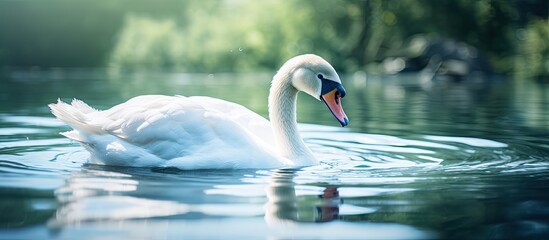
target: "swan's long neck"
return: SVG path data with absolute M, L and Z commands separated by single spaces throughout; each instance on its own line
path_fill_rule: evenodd
M 296 114 L 296 107 L 298 90 L 291 84 L 290 73 L 278 72 L 273 79 L 269 95 L 269 115 L 278 152 L 297 166 L 306 166 L 318 164 L 311 151 L 304 143 L 297 129 Z

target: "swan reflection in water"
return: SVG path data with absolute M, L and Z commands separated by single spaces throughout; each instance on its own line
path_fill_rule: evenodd
M 268 201 L 265 208 L 265 220 L 269 225 L 286 224 L 293 222 L 326 222 L 339 219 L 339 209 L 342 199 L 340 199 L 337 187 L 331 186 L 325 187 L 318 195 L 304 195 L 298 194 L 294 180 L 296 172 L 292 170 L 278 170 L 271 175 L 266 190 Z
M 60 205 L 50 223 L 56 226 L 78 224 L 83 222 L 106 221 L 117 221 L 175 216 L 186 219 L 186 215 L 199 213 L 206 217 L 217 217 L 221 216 L 236 217 L 248 216 L 253 217 L 264 215 L 265 221 L 269 224 L 296 222 L 328 222 L 339 218 L 339 208 L 342 203 L 337 187 L 330 186 L 322 188 L 312 186 L 308 189 L 302 185 L 296 190 L 295 176 L 297 170 L 277 170 L 266 175 L 255 176 L 252 180 L 260 181 L 260 184 L 248 184 L 250 171 L 214 171 L 210 172 L 177 170 L 171 169 L 156 170 L 133 168 L 122 168 L 94 165 L 89 165 L 81 171 L 73 173 L 64 186 L 56 190 L 56 196 Z M 234 204 L 242 201 L 243 196 L 253 204 Z M 265 195 L 268 202 L 263 205 Z M 220 199 L 219 195 L 228 196 Z M 205 194 L 195 194 L 201 191 Z
M 191 239 L 199 238 L 232 239 L 252 238 L 257 239 L 268 237 L 275 239 L 302 238 L 309 239 L 327 238 L 332 239 L 365 239 L 396 238 L 404 236 L 413 236 L 418 239 L 425 239 L 432 235 L 407 225 L 380 223 L 356 223 L 344 221 L 332 221 L 341 219 L 341 215 L 349 214 L 337 187 L 302 184 L 299 176 L 303 170 L 278 170 L 269 172 L 252 170 L 226 171 L 186 171 L 175 169 L 159 169 L 115 167 L 92 165 L 85 165 L 81 171 L 73 173 L 64 186 L 55 191 L 59 206 L 49 222 L 50 233 L 59 238 L 71 239 L 77 238 L 84 232 L 91 232 L 114 238 L 132 239 L 133 238 L 170 239 L 184 236 Z M 360 209 L 362 214 L 367 214 L 367 209 Z

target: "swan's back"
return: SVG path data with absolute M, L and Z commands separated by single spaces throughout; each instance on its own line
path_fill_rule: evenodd
M 93 162 L 112 165 L 177 167 L 185 169 L 218 168 L 265 168 L 280 167 L 282 160 L 277 158 L 272 148 L 274 144 L 270 124 L 267 120 L 244 107 L 234 103 L 207 97 L 195 97 L 148 95 L 136 97 L 105 111 L 97 111 L 78 99 L 69 104 L 60 101 L 56 104 L 49 104 L 53 114 L 59 119 L 71 126 L 75 130 L 61 134 L 79 142 L 90 151 Z

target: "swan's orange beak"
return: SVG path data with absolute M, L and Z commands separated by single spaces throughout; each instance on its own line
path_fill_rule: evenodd
M 347 126 L 349 122 L 349 121 L 343 109 L 341 104 L 341 100 L 342 96 L 338 89 L 333 89 L 333 90 L 325 94 L 321 95 L 321 100 L 325 103 L 332 113 L 342 126 L 343 127 Z

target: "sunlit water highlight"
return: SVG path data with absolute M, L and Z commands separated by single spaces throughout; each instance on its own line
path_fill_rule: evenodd
M 432 238 L 543 238 L 549 235 L 549 112 L 546 96 L 549 86 L 516 87 L 513 82 L 497 83 L 480 94 L 459 83 L 428 89 L 419 85 L 402 85 L 395 79 L 363 79 L 350 76 L 343 79 L 349 92 L 343 103 L 352 121 L 349 128 L 334 127 L 337 123 L 320 103 L 301 95 L 299 110 L 300 130 L 307 143 L 321 161 L 321 165 L 294 170 L 185 171 L 172 168 L 127 168 L 86 164 L 88 154 L 83 148 L 57 134 L 69 129 L 49 115 L 46 104 L 61 98 L 79 97 L 99 108 L 109 107 L 132 96 L 149 93 L 215 96 L 240 103 L 265 116 L 268 75 L 191 75 L 183 74 L 110 76 L 93 71 L 50 75 L 46 72 L 31 75 L 11 74 L 2 79 L 1 94 L 11 101 L 1 103 L 0 126 L 0 202 L 2 207 L 0 237 L 9 239 L 142 238 L 149 239 L 194 238 L 253 239 L 263 238 L 284 239 L 421 239 Z M 530 91 L 543 97 L 524 97 L 524 91 Z

